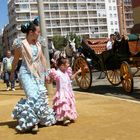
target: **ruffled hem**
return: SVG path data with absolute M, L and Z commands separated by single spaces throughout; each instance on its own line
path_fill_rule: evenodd
M 70 119 L 71 120 L 75 120 L 77 118 L 77 114 L 76 109 L 74 102 L 65 102 L 67 101 L 62 102 L 61 100 L 55 99 L 54 101 L 53 108 L 56 114 L 56 119 L 57 121 L 61 121 L 66 117 Z
M 53 109 L 48 106 L 48 100 L 44 94 L 43 98 L 42 96 L 37 99 L 37 100 L 33 98 L 24 99 L 22 98 L 17 104 L 14 108 L 13 112 L 12 113 L 12 117 L 15 119 L 17 119 L 19 124 L 18 124 L 22 130 L 27 130 L 34 126 L 35 125 L 39 123 L 42 125 L 48 126 L 52 125 L 56 123 L 55 114 L 53 110 Z
M 77 112 L 73 111 L 68 111 L 64 110 L 66 111 L 62 110 L 57 109 L 59 108 L 55 109 L 54 107 L 54 109 L 56 113 L 56 120 L 58 121 L 62 121 L 66 118 L 70 119 L 71 120 L 76 120 L 77 118 Z

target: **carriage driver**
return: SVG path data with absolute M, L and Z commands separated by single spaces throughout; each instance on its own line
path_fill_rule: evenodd
M 121 57 L 122 56 L 126 56 L 127 57 L 131 54 L 129 49 L 128 40 L 125 39 L 125 37 L 120 35 L 119 32 L 115 32 L 114 34 L 115 36 L 115 40 L 113 45 L 113 49 L 112 47 L 114 53 L 118 53 L 116 54 Z
M 115 32 L 114 35 L 115 36 L 111 35 L 112 36 L 114 40 L 112 43 L 112 49 L 111 47 L 106 51 L 102 52 L 103 59 L 105 64 L 109 64 L 113 62 L 114 60 L 115 62 L 117 58 L 117 60 L 120 58 L 128 58 L 130 54 L 128 42 L 123 36 L 120 36 L 119 32 Z

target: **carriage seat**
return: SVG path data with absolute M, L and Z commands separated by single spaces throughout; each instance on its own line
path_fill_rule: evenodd
M 139 56 L 140 58 L 140 41 L 136 40 L 137 41 L 128 41 L 130 53 L 131 53 L 131 57 L 138 57 Z
M 94 50 L 95 54 L 100 54 L 105 51 L 106 51 L 106 45 L 108 40 L 106 38 L 96 39 L 89 39 L 91 38 L 85 40 L 85 44 L 91 48 L 91 50 Z

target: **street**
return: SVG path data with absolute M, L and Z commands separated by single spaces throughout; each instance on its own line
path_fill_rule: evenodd
M 17 122 L 11 118 L 11 113 L 14 106 L 20 98 L 25 98 L 23 91 L 24 90 L 20 90 L 18 86 L 16 87 L 16 91 L 5 91 L 5 86 L 1 80 L 0 83 L 0 139 L 3 140 L 26 140 L 24 139 L 33 140 L 73 140 L 139 140 L 140 136 L 139 129 L 140 131 L 140 118 L 139 120 L 140 112 L 140 102 L 138 101 L 131 100 L 118 97 L 112 97 L 112 94 L 117 95 L 122 93 L 121 87 L 116 87 L 116 88 L 109 86 L 105 85 L 105 78 L 102 84 L 98 85 L 98 80 L 92 88 L 91 87 L 90 93 L 76 91 L 74 88 L 74 91 L 76 96 L 76 100 L 77 110 L 79 115 L 77 121 L 69 126 L 54 125 L 54 126 L 40 128 L 38 133 L 36 135 L 28 133 L 24 134 L 18 134 L 14 129 L 17 124 Z M 50 101 L 51 106 L 52 95 L 49 95 Z M 109 94 L 110 91 L 111 96 L 103 96 Z M 137 89 L 134 90 L 137 91 Z
M 139 71 L 136 75 L 136 77 L 133 77 L 134 87 L 134 89 L 132 93 L 127 93 L 123 90 L 122 85 L 121 83 L 119 86 L 115 86 L 111 85 L 105 76 L 105 75 L 103 72 L 101 78 L 99 79 L 100 72 L 95 72 L 97 73 L 92 74 L 93 79 L 92 81 L 92 85 L 90 89 L 86 91 L 89 93 L 96 94 L 98 94 L 108 96 L 118 97 L 119 98 L 128 99 L 140 101 L 140 73 Z M 84 92 L 76 86 L 74 87 L 75 91 L 77 91 Z M 133 68 L 132 73 L 134 70 Z

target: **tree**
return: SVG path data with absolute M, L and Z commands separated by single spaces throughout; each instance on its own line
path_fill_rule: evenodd
M 81 45 L 81 43 L 82 37 L 75 34 L 76 33 L 69 32 L 71 33 L 67 34 L 67 36 L 58 36 L 58 35 L 53 37 L 52 40 L 54 44 L 54 47 L 58 50 L 63 50 L 64 48 L 65 47 L 66 47 L 68 39 L 69 40 L 71 40 L 75 39 L 76 48 L 80 47 Z
M 82 38 L 81 36 L 74 34 L 76 33 L 70 32 L 68 35 L 67 33 L 66 40 L 70 40 L 69 39 L 71 40 L 75 39 L 76 48 L 80 47 L 81 46 L 81 42 Z
M 57 35 L 52 38 L 52 39 L 54 46 L 57 50 L 63 50 L 63 49 L 66 45 L 66 41 L 64 37 L 63 36 L 59 36 Z

